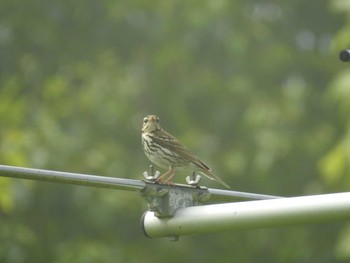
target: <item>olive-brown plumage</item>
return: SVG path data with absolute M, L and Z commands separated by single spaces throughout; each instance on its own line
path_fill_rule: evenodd
M 142 145 L 146 155 L 153 163 L 162 168 L 169 169 L 157 180 L 160 181 L 168 175 L 169 176 L 165 183 L 168 184 L 174 176 L 177 170 L 182 169 L 192 169 L 192 171 L 198 171 L 205 175 L 212 180 L 217 181 L 226 187 L 231 188 L 226 183 L 212 173 L 210 167 L 205 164 L 196 156 L 171 135 L 161 128 L 159 122 L 159 118 L 155 115 L 148 115 L 143 119 L 142 136 Z

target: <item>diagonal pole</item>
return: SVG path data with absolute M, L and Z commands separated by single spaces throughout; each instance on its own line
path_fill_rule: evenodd
M 48 170 L 28 168 L 12 166 L 0 165 L 0 177 L 5 177 L 43 181 L 61 183 L 105 188 L 110 188 L 119 190 L 138 191 L 144 188 L 146 184 L 142 181 L 138 180 L 110 177 L 91 175 L 75 173 Z
M 139 192 L 144 191 L 145 188 L 155 188 L 156 192 L 166 188 L 169 190 L 174 188 L 173 186 L 151 183 L 141 180 L 101 176 L 75 173 L 39 169 L 2 165 L 0 165 L 0 177 L 7 177 L 21 179 L 27 179 L 41 181 L 60 183 L 97 187 L 104 188 L 109 188 L 118 190 L 135 191 Z M 197 188 L 186 185 L 176 184 L 175 187 L 181 191 L 201 194 L 205 194 L 209 196 L 208 200 L 216 202 L 224 202 L 240 200 L 259 200 L 281 198 L 276 196 L 243 192 L 208 188 Z

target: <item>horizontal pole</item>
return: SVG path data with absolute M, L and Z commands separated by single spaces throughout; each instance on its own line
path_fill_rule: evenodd
M 151 238 L 168 237 L 178 237 L 184 235 L 226 231 L 231 230 L 261 228 L 311 223 L 317 223 L 341 220 L 350 220 L 350 193 L 338 193 L 331 194 L 264 200 L 240 202 L 181 208 L 176 211 L 174 216 L 169 218 L 159 218 L 155 216 L 153 212 L 146 212 L 142 219 L 141 225 L 146 235 Z

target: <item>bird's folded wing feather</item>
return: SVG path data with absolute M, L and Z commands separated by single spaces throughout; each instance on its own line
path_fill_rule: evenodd
M 161 130 L 157 135 L 156 133 L 153 137 L 154 141 L 166 148 L 170 150 L 175 152 L 177 155 L 182 156 L 190 162 L 202 169 L 209 170 L 210 172 L 210 167 L 205 164 L 196 156 L 171 135 L 163 130 Z

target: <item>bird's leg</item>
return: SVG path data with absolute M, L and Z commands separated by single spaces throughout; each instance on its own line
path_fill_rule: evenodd
M 167 179 L 164 183 L 165 184 L 172 184 L 171 180 L 174 176 L 176 174 L 176 170 L 172 169 L 174 171 L 172 173 Z
M 173 171 L 173 169 L 170 165 L 169 167 L 169 170 L 159 177 L 155 182 L 157 183 L 162 182 L 162 179 L 167 176 L 167 175 Z

